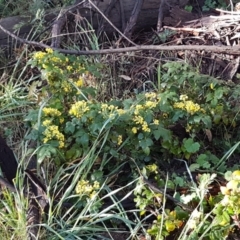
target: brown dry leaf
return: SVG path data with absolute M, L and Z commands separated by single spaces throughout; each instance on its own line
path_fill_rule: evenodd
M 131 78 L 129 76 L 123 75 L 119 75 L 119 77 L 125 79 L 123 80 L 131 81 Z
M 206 134 L 209 141 L 210 143 L 212 140 L 212 133 L 210 129 L 205 129 L 205 134 Z

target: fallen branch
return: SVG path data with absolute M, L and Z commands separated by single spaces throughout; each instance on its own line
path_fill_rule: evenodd
M 187 50 L 189 51 L 194 50 L 202 52 L 200 53 L 207 52 L 222 53 L 224 54 L 240 56 L 240 47 L 239 45 L 233 46 L 213 46 L 189 45 L 175 45 L 171 46 L 155 45 L 136 45 L 138 46 L 131 47 L 112 49 L 95 50 L 83 51 L 71 50 L 56 48 L 52 48 L 52 49 L 57 51 L 60 53 L 72 55 L 93 55 L 106 54 L 121 53 L 125 52 L 142 51 L 182 51 Z M 14 34 L 8 31 L 0 25 L 0 29 L 16 40 L 24 44 L 31 45 L 36 47 L 45 49 L 47 48 L 51 48 L 50 46 L 45 44 L 34 41 L 29 41 L 18 37 Z

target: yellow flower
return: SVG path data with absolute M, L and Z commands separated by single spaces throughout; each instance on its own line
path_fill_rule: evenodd
M 135 127 L 133 127 L 132 130 L 133 133 L 136 134 L 138 129 Z
M 53 52 L 53 49 L 49 48 L 46 48 L 46 52 L 50 54 L 54 53 Z
M 47 65 L 46 64 L 42 64 L 42 68 L 46 69 L 47 67 Z
M 81 118 L 84 114 L 85 112 L 89 111 L 89 107 L 86 105 L 88 105 L 86 101 L 82 100 L 83 101 L 79 101 L 72 105 L 70 111 L 69 109 L 69 114 L 74 116 L 78 118 Z
M 159 120 L 155 119 L 154 119 L 153 123 L 156 125 L 159 125 Z
M 134 114 L 137 115 L 140 113 L 138 112 L 142 110 L 145 108 L 141 105 L 139 104 L 135 106 L 135 109 Z
M 59 110 L 52 108 L 45 107 L 44 109 L 43 107 L 43 114 L 44 112 L 45 116 L 49 116 L 52 117 L 57 116 L 57 117 L 61 116 L 61 112 Z
M 77 184 L 76 188 L 75 189 L 76 193 L 80 195 L 84 194 L 88 194 L 92 192 L 93 191 L 93 187 L 91 185 L 90 187 L 89 181 L 84 180 L 80 180 Z
M 179 108 L 180 109 L 185 110 L 192 115 L 197 112 L 201 110 L 200 105 L 196 103 L 196 104 L 189 100 L 188 101 L 184 100 L 185 101 L 181 102 L 174 103 L 173 107 L 175 108 Z M 184 96 L 185 95 L 180 95 L 184 97 L 183 98 L 183 99 L 187 99 Z
M 186 101 L 185 104 L 186 104 L 185 107 L 186 111 L 191 114 L 195 114 L 194 113 L 199 111 L 200 110 L 200 106 L 197 104 L 195 104 L 191 101 Z
M 74 68 L 72 66 L 68 66 L 66 67 L 68 71 L 70 71 Z
M 82 77 L 79 77 L 79 78 L 76 83 L 77 88 L 78 87 L 82 87 L 84 85 L 84 81 Z
M 135 116 L 133 119 L 133 121 L 137 124 L 138 124 L 142 125 L 144 121 L 143 117 L 139 116 Z
M 213 90 L 214 88 L 214 86 L 212 82 L 210 85 L 210 89 Z
M 103 112 L 107 110 L 108 109 L 108 105 L 104 103 L 102 104 L 101 105 L 101 111 Z
M 155 99 L 157 95 L 155 92 L 147 92 L 149 93 L 145 93 L 146 100 L 147 99 Z
M 97 191 L 100 187 L 100 186 L 99 182 L 96 181 L 92 184 L 90 184 L 88 180 L 80 180 L 77 184 L 76 188 L 75 189 L 76 193 L 80 195 L 87 195 L 88 197 L 92 199 L 96 194 L 96 189 Z
M 123 143 L 122 136 L 123 135 L 118 135 L 117 144 L 120 145 L 121 145 L 122 141 Z
M 151 131 L 149 127 L 148 126 L 147 122 L 145 120 L 144 123 L 142 125 L 142 130 L 145 132 L 150 132 Z
M 185 105 L 183 102 L 176 102 L 178 103 L 174 103 L 173 107 L 175 108 L 184 109 Z
M 187 124 L 186 128 L 186 132 L 190 132 L 192 128 L 192 126 L 188 124 Z
M 55 57 L 51 57 L 51 62 L 57 63 L 61 63 L 62 62 L 60 58 L 53 56 Z
M 47 126 L 47 127 L 43 133 L 43 134 L 45 137 L 43 140 L 44 143 L 46 143 L 51 140 L 58 140 L 59 144 L 59 148 L 63 148 L 64 146 L 64 136 L 60 131 L 59 133 L 58 126 L 54 125 L 50 125 L 52 126 Z
M 42 125 L 44 126 L 48 126 L 51 125 L 52 121 L 47 119 L 48 120 L 43 121 Z
M 145 106 L 146 108 L 150 108 L 151 109 L 157 106 L 157 102 L 150 101 L 146 101 Z
M 37 60 L 40 60 L 45 57 L 46 53 L 41 51 L 34 53 L 33 58 Z
M 117 113 L 120 115 L 123 115 L 125 112 L 125 110 L 123 109 L 117 109 Z

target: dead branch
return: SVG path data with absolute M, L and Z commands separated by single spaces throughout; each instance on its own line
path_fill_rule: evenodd
M 56 48 L 52 48 L 52 49 L 64 54 L 75 55 L 93 55 L 106 54 L 121 53 L 125 52 L 142 51 L 182 51 L 187 50 L 189 51 L 194 50 L 199 51 L 200 54 L 203 54 L 205 52 L 224 53 L 224 54 L 240 56 L 240 47 L 239 45 L 233 46 L 213 46 L 207 45 L 209 46 L 193 45 L 175 45 L 171 46 L 153 45 L 137 45 L 133 47 L 131 47 L 112 49 L 97 50 L 81 51 L 71 50 Z M 24 44 L 31 45 L 36 47 L 45 49 L 47 48 L 51 48 L 50 46 L 45 44 L 34 41 L 29 41 L 16 36 L 16 35 L 10 32 L 4 28 L 0 25 L 0 29 L 13 38 L 18 41 Z

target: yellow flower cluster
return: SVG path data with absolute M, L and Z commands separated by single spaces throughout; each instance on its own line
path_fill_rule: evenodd
M 131 108 L 135 108 L 134 110 L 134 114 L 137 115 L 138 115 L 140 111 L 143 111 L 147 109 L 151 109 L 155 108 L 160 101 L 160 99 L 158 95 L 154 92 L 149 92 L 151 93 L 145 93 L 145 97 L 146 101 L 144 104 L 137 104 L 136 106 L 132 106 Z
M 118 109 L 116 110 L 119 115 L 122 115 L 126 113 L 127 112 L 123 109 Z
M 122 141 L 123 143 L 122 135 L 118 135 L 117 144 L 120 145 L 121 145 Z
M 86 101 L 82 100 L 83 101 L 79 101 L 72 105 L 70 111 L 69 109 L 69 114 L 74 116 L 78 118 L 81 118 L 85 112 L 86 113 L 88 111 L 89 111 L 88 103 Z
M 45 52 L 41 51 L 37 52 L 33 55 L 33 59 L 37 61 L 39 67 L 45 70 L 45 72 L 42 72 L 43 75 L 47 80 L 50 86 L 54 87 L 53 92 L 56 92 L 60 90 L 64 91 L 66 93 L 77 92 L 73 85 L 74 82 L 77 87 L 81 87 L 85 84 L 84 76 L 90 76 L 87 71 L 78 61 L 70 62 L 69 58 L 62 55 L 57 55 L 51 48 L 47 48 Z M 76 79 L 76 77 L 80 71 L 82 73 L 80 77 Z M 75 78 L 71 80 L 71 76 L 75 76 Z M 68 77 L 69 81 L 66 80 Z M 79 61 L 81 60 L 78 58 Z
M 96 196 L 96 191 L 99 190 L 100 186 L 99 182 L 95 181 L 94 182 L 93 184 L 90 184 L 88 180 L 80 180 L 77 184 L 76 188 L 75 189 L 76 193 L 80 195 L 85 195 L 89 197 L 90 199 L 94 198 L 95 194 Z
M 118 109 L 117 107 L 113 105 L 103 104 L 101 106 L 101 111 L 103 112 L 108 111 L 112 112 Z
M 145 96 L 146 100 L 154 101 L 159 102 L 161 100 L 159 96 L 154 92 L 147 92 L 149 93 L 145 93 Z
M 64 135 L 59 131 L 58 126 L 54 125 L 50 125 L 52 126 L 47 126 L 47 127 L 43 133 L 44 137 L 43 142 L 46 143 L 51 140 L 58 140 L 59 142 L 59 148 L 63 148 L 64 146 Z
M 82 76 L 79 77 L 79 78 L 75 83 L 77 87 L 82 87 L 84 84 L 84 80 Z
M 46 48 L 46 52 L 40 51 L 39 51 L 35 53 L 34 52 L 33 58 L 37 60 L 41 60 L 42 59 L 48 54 L 52 54 L 53 52 L 54 51 L 50 48 Z
M 138 115 L 141 110 L 144 110 L 144 106 L 139 104 L 135 106 L 134 114 L 137 115 Z
M 145 106 L 146 108 L 151 109 L 156 107 L 157 106 L 157 102 L 150 101 L 146 101 Z
M 43 107 L 43 114 L 44 112 L 45 116 L 52 117 L 58 116 L 57 117 L 61 116 L 61 112 L 59 110 L 52 108 L 45 107 L 44 109 Z
M 173 107 L 176 108 L 181 109 L 186 111 L 190 114 L 192 115 L 197 112 L 201 110 L 200 105 L 190 100 L 186 100 L 189 98 L 185 95 L 181 95 L 180 98 L 181 102 L 174 103 Z
M 46 52 L 50 54 L 54 53 L 53 52 L 53 49 L 49 48 L 46 48 Z
M 47 119 L 43 121 L 42 125 L 48 127 L 46 126 L 50 126 L 52 123 L 52 121 L 48 119 Z
M 44 58 L 46 54 L 45 52 L 40 51 L 35 53 L 34 52 L 33 58 L 37 60 L 40 60 Z
M 142 118 L 144 117 L 138 116 L 134 116 L 133 120 L 137 125 L 141 125 L 142 131 L 146 132 L 150 132 L 151 131 L 149 127 L 148 126 L 147 122 Z M 139 128 L 135 128 L 137 127 L 133 128 L 132 127 L 132 132 L 135 134 Z

